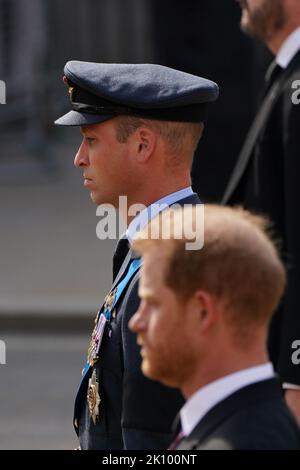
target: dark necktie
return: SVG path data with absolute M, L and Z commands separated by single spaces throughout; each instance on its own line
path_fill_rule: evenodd
M 115 279 L 118 273 L 127 254 L 129 250 L 129 243 L 127 238 L 123 237 L 118 241 L 115 252 L 113 256 L 113 280 Z
M 266 73 L 265 78 L 265 82 L 264 95 L 266 95 L 269 90 L 284 69 L 276 63 L 275 59 L 270 65 Z
M 181 441 L 184 439 L 185 435 L 183 431 L 181 430 L 176 436 L 174 440 L 172 442 L 168 448 L 168 450 L 175 450 Z

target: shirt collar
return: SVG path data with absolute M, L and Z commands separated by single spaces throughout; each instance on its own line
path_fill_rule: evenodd
M 276 57 L 276 63 L 284 69 L 286 68 L 297 53 L 300 48 L 300 26 L 292 32 L 284 42 L 281 47 Z
M 238 390 L 251 384 L 274 377 L 274 370 L 272 364 L 269 362 L 262 365 L 245 369 L 226 376 L 210 383 L 200 389 L 191 396 L 180 411 L 181 424 L 184 435 L 188 436 L 205 415 L 211 409 L 220 402 Z
M 144 209 L 132 220 L 128 227 L 126 231 L 126 236 L 131 244 L 137 232 L 141 231 L 147 224 L 151 219 L 155 217 L 158 213 L 167 208 L 171 205 L 194 194 L 191 185 L 178 191 L 172 193 L 160 199 Z

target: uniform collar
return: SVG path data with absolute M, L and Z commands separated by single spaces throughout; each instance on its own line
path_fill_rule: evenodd
M 281 47 L 276 57 L 276 63 L 285 70 L 289 64 L 294 57 L 300 49 L 300 26 L 292 32 L 284 42 Z
M 144 209 L 132 220 L 128 227 L 126 232 L 126 236 L 131 244 L 137 232 L 141 231 L 146 226 L 149 221 L 162 211 L 166 209 L 173 204 L 194 194 L 191 185 L 178 191 L 172 193 L 160 199 Z
M 259 382 L 274 377 L 274 370 L 272 364 L 269 362 L 262 365 L 249 368 L 239 371 L 212 382 L 200 389 L 191 396 L 180 411 L 180 415 L 182 430 L 185 436 L 189 436 L 192 431 L 207 413 L 210 410 L 220 402 L 240 389 L 254 383 Z

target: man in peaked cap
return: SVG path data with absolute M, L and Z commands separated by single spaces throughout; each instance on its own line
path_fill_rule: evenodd
M 179 392 L 144 377 L 140 370 L 141 361 L 139 347 L 136 343 L 134 334 L 128 329 L 128 322 L 139 306 L 138 289 L 140 259 L 132 251 L 131 244 L 136 232 L 142 229 L 151 217 L 172 204 L 199 204 L 200 200 L 191 188 L 190 173 L 194 152 L 202 133 L 209 103 L 218 98 L 218 86 L 211 81 L 162 66 L 151 64 L 101 64 L 72 61 L 66 64 L 64 82 L 69 88 L 72 110 L 55 122 L 59 125 L 81 126 L 83 140 L 75 158 L 75 166 L 83 171 L 84 185 L 89 189 L 91 198 L 97 205 L 109 203 L 118 208 L 120 195 L 127 196 L 127 205 L 143 204 L 145 208 L 135 218 L 127 216 L 128 229 L 119 241 L 113 259 L 113 285 L 96 317 L 86 364 L 75 402 L 74 426 L 78 435 L 81 449 L 165 449 L 172 438 L 171 425 L 184 400 Z

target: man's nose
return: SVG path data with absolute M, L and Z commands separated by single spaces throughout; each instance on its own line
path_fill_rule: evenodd
M 84 141 L 83 141 L 78 150 L 74 160 L 74 165 L 79 168 L 80 167 L 87 166 L 89 162 L 87 149 Z
M 141 313 L 140 307 L 139 310 L 134 314 L 130 320 L 128 325 L 129 325 L 130 330 L 136 333 L 138 333 L 145 330 L 146 326 L 146 322 L 144 317 Z

